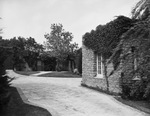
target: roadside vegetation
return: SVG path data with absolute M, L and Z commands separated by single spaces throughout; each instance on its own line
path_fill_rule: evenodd
M 73 36 L 71 32 L 67 31 L 64 29 L 62 24 L 52 24 L 51 27 L 50 33 L 48 33 L 44 35 L 46 40 L 44 43 L 45 44 L 40 44 L 35 41 L 35 38 L 30 37 L 26 38 L 19 36 L 21 37 L 15 37 L 8 39 L 2 39 L 4 38 L 0 37 L 0 46 L 5 47 L 10 47 L 13 49 L 14 53 L 12 59 L 13 63 L 13 67 L 12 68 L 16 71 L 36 71 L 40 70 L 49 71 L 65 71 L 69 70 L 73 72 L 74 68 L 76 68 L 79 70 L 80 74 L 82 73 L 81 68 L 81 64 L 80 67 L 78 62 L 82 63 L 81 62 L 82 56 L 82 52 L 81 48 L 78 48 L 78 44 L 72 42 Z M 40 61 L 40 67 L 39 69 L 38 64 Z
M 5 60 L 9 55 L 10 54 L 12 53 L 11 49 L 7 48 L 0 47 L 0 113 L 1 113 L 5 110 L 6 110 L 8 104 L 10 100 L 11 94 L 10 87 L 10 83 L 13 79 L 6 75 L 6 71 L 4 66 L 3 64 Z

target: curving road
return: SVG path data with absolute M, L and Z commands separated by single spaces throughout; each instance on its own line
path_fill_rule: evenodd
M 12 82 L 13 86 L 20 87 L 25 95 L 31 103 L 32 103 L 47 109 L 54 116 L 149 116 L 149 115 L 139 111 L 135 109 L 125 105 L 117 101 L 111 96 L 95 91 L 86 88 L 81 86 L 80 84 L 81 82 L 81 78 L 50 78 L 44 77 L 26 76 L 22 76 L 13 72 L 14 71 L 8 71 L 8 75 L 12 77 L 18 77 Z

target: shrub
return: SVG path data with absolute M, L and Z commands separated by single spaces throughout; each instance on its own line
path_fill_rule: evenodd
M 144 96 L 144 92 L 146 85 L 144 81 L 138 81 L 134 83 L 133 83 L 131 87 L 130 97 L 133 99 L 138 100 L 143 100 L 144 99 L 143 94 Z
M 122 85 L 121 88 L 122 88 L 122 92 L 121 97 L 124 99 L 129 99 L 130 97 L 130 91 L 131 91 L 129 86 L 125 85 Z
M 137 81 L 131 84 L 132 85 L 126 84 L 125 84 L 121 86 L 122 88 L 122 93 L 121 97 L 124 99 L 139 100 L 150 100 L 150 83 L 146 82 L 148 81 L 142 80 L 141 81 Z
M 3 67 L 1 67 L 0 72 L 0 111 L 1 111 L 5 108 L 8 103 L 10 98 L 10 94 L 9 90 L 10 86 L 10 82 L 13 80 L 8 76 L 7 77 L 6 73 L 4 73 L 5 71 Z
M 10 87 L 10 82 L 13 80 L 11 78 L 6 75 L 6 73 L 5 68 L 3 64 L 8 55 L 7 52 L 8 51 L 4 48 L 1 48 L 0 51 L 0 110 L 1 112 L 4 107 L 5 109 L 5 107 L 9 101 L 10 95 L 9 89 Z M 8 53 L 10 53 L 9 51 Z

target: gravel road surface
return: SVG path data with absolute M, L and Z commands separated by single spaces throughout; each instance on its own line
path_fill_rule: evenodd
M 47 109 L 53 116 L 149 116 L 149 115 L 130 107 L 119 102 L 112 97 L 112 96 L 101 93 L 81 86 L 81 78 L 64 78 L 42 77 L 28 76 L 24 76 L 17 74 L 12 71 L 8 71 L 8 75 L 12 77 L 16 77 L 16 78 L 12 83 L 12 85 L 21 88 L 21 89 L 29 101 L 32 103 Z

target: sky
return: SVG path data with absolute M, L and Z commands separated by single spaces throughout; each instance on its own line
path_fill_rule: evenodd
M 29 37 L 33 37 L 39 43 L 43 44 L 43 42 L 47 40 L 43 37 L 46 33 L 50 33 L 50 28 L 51 24 L 56 23 L 60 23 L 62 24 L 64 29 L 67 31 L 71 32 L 74 37 L 72 41 L 78 43 L 80 47 L 82 44 L 82 36 L 87 32 L 89 32 L 97 26 L 101 24 L 105 24 L 115 19 L 115 16 L 122 15 L 124 15 L 130 17 L 131 15 L 131 11 L 132 9 L 139 0 L 0 0 L 0 17 L 2 18 L 0 21 L 0 27 L 3 28 L 3 39 L 8 39 L 19 36 L 25 37 L 25 38 Z

